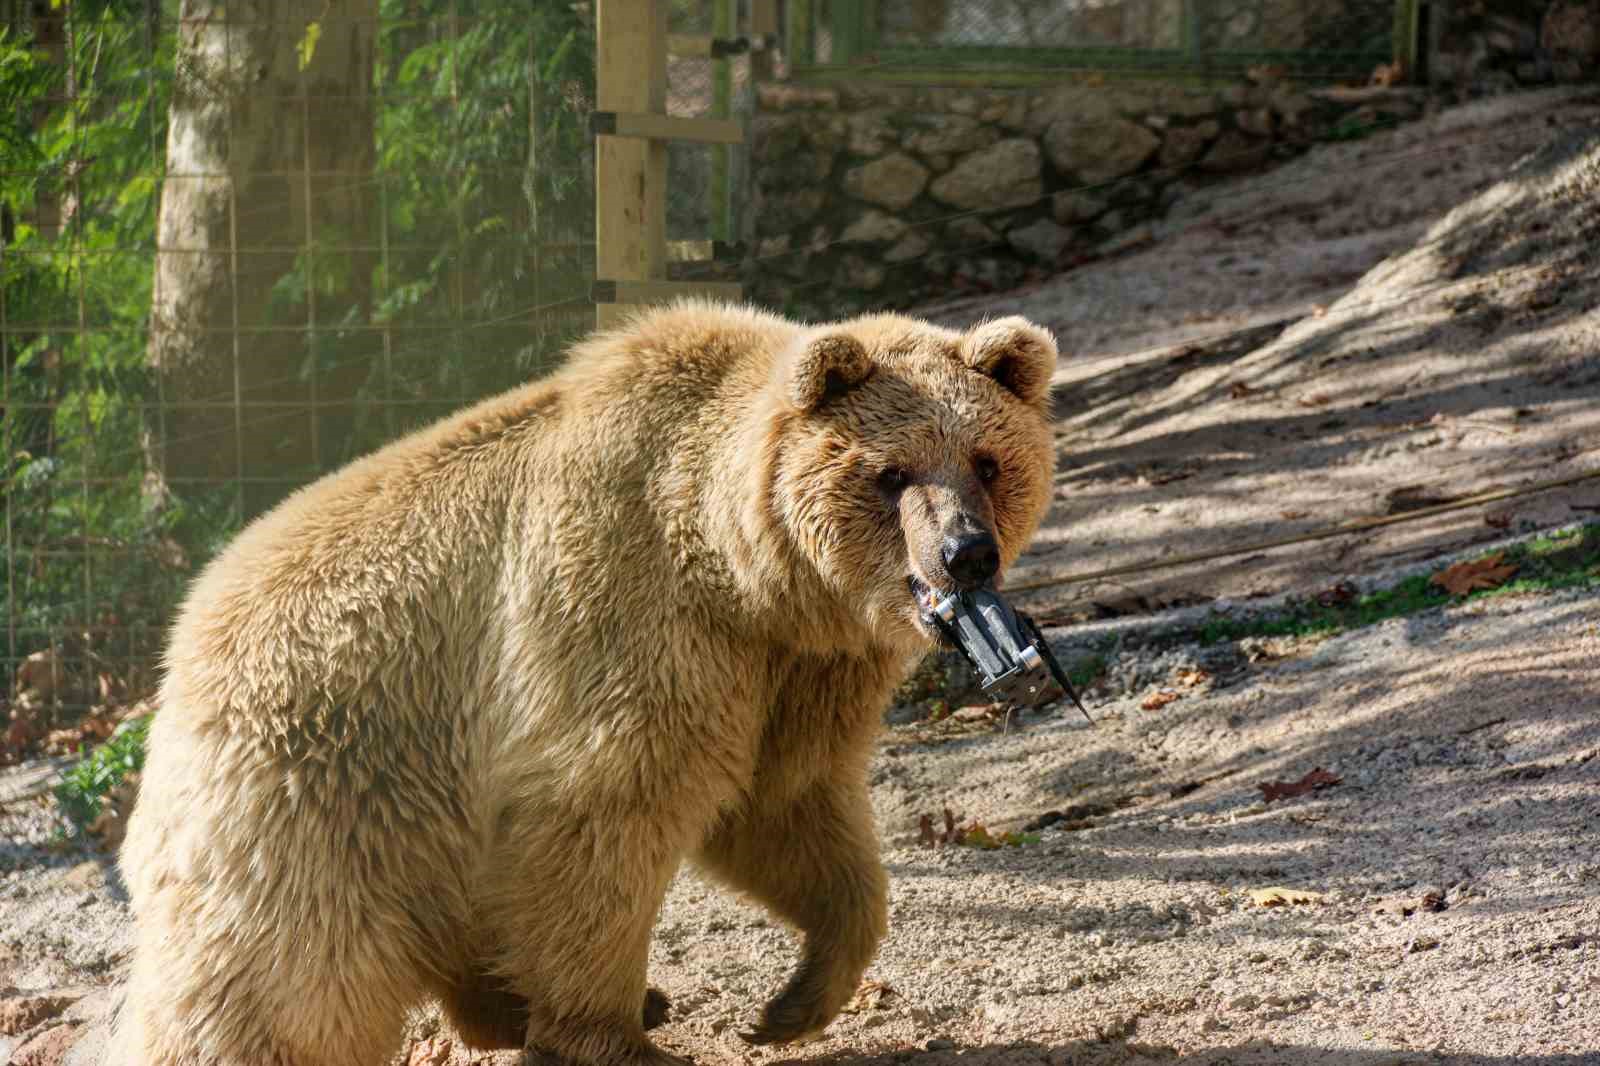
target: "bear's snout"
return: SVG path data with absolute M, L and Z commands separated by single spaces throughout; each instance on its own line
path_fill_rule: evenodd
M 961 588 L 970 589 L 981 587 L 993 579 L 1000 567 L 999 547 L 993 535 L 985 529 L 977 532 L 945 537 L 942 547 L 942 556 L 947 573 Z

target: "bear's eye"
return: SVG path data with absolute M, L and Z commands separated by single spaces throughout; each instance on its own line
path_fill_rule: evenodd
M 877 483 L 880 491 L 888 498 L 895 499 L 904 491 L 910 479 L 908 472 L 902 468 L 890 467 L 880 472 L 877 477 Z
M 980 481 L 986 485 L 992 484 L 997 478 L 999 474 L 999 464 L 993 459 L 984 455 L 975 461 L 975 470 Z

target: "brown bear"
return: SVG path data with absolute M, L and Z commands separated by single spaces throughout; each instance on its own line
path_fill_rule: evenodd
M 957 332 L 891 314 L 807 327 L 750 309 L 693 302 L 647 313 L 578 345 L 560 372 L 462 411 L 308 486 L 243 531 L 199 576 L 173 629 L 142 789 L 121 856 L 138 928 L 132 975 L 112 1059 L 137 1066 L 359 1066 L 382 1063 L 398 1047 L 406 1011 L 435 996 L 469 1044 L 532 1049 L 580 1064 L 677 1063 L 644 1035 L 664 1003 L 646 984 L 647 945 L 664 891 L 685 858 L 768 908 L 803 934 L 803 959 L 747 1039 L 781 1043 L 817 1033 L 852 995 L 886 928 L 886 885 L 866 789 L 871 745 L 893 686 L 933 639 L 929 591 L 986 584 L 1021 552 L 1047 507 L 1053 469 L 1047 393 L 1058 351 L 1049 333 L 1016 317 Z

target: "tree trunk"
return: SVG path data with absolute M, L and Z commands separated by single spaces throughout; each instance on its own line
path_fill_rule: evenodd
M 369 362 L 348 343 L 331 358 L 336 321 L 365 321 L 370 278 L 374 192 L 373 66 L 377 33 L 377 0 L 183 0 L 160 213 L 148 356 L 161 393 L 148 431 L 151 492 L 158 498 L 231 488 L 246 517 L 260 512 L 338 456 L 335 440 Z

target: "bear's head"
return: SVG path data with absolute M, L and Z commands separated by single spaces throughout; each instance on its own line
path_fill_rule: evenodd
M 782 414 L 770 496 L 790 537 L 844 606 L 884 643 L 915 651 L 937 637 L 930 614 L 936 592 L 996 585 L 1001 574 L 1022 552 L 1049 506 L 1053 464 L 1048 391 L 1058 352 L 1050 333 L 1018 316 L 988 321 L 962 334 L 901 316 L 876 315 L 816 328 L 802 335 L 777 362 Z

